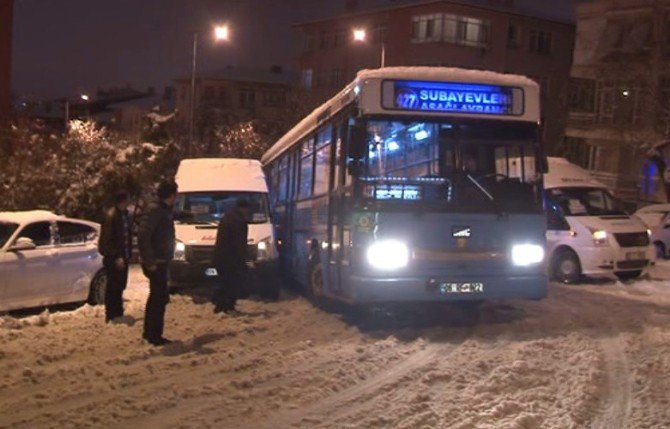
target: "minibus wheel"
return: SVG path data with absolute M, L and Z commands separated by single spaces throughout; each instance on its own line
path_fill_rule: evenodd
M 563 249 L 558 251 L 554 257 L 552 265 L 552 273 L 555 280 L 565 283 L 575 283 L 579 281 L 582 275 L 581 265 L 578 257 L 575 252 L 569 249 Z

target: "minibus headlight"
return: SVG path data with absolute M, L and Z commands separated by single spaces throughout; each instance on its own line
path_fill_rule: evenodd
M 606 245 L 607 243 L 607 232 L 604 230 L 594 230 L 590 231 L 592 232 L 593 241 L 595 245 Z
M 545 251 L 543 247 L 539 245 L 529 244 L 521 244 L 512 246 L 512 261 L 515 266 L 527 266 L 540 263 L 544 260 Z
M 257 259 L 260 260 L 268 259 L 271 249 L 272 241 L 272 237 L 266 237 L 258 242 L 256 246 L 257 248 Z
M 399 269 L 408 265 L 409 259 L 409 250 L 406 244 L 396 240 L 381 240 L 370 245 L 367 250 L 367 260 L 370 265 L 376 269 L 389 271 Z
M 182 242 L 178 240 L 177 239 L 175 243 L 173 259 L 179 261 L 185 261 L 186 259 L 186 245 Z

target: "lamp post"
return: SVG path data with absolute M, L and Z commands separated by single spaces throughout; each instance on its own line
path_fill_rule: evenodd
M 66 132 L 69 128 L 70 114 L 70 102 L 69 98 L 65 97 L 64 104 L 64 112 L 65 116 L 64 119 Z M 88 94 L 82 93 L 79 97 L 82 101 L 87 102 L 90 100 L 90 96 Z M 87 107 L 87 117 L 91 115 L 90 114 Z
M 194 130 L 196 101 L 196 82 L 197 60 L 199 37 L 199 33 L 194 31 L 193 35 L 192 58 L 191 80 L 190 87 L 191 93 L 189 111 L 189 135 L 186 156 L 190 155 L 194 141 Z M 229 41 L 230 37 L 230 33 L 228 25 L 220 25 L 214 27 L 213 32 L 214 40 L 218 42 L 223 41 Z
M 365 43 L 367 40 L 367 31 L 361 28 L 353 29 L 353 40 L 358 43 Z M 385 44 L 384 40 L 381 40 L 380 66 L 381 68 L 385 67 L 385 55 L 386 57 L 385 48 Z

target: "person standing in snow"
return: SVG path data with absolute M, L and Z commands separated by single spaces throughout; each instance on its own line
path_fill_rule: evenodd
M 128 276 L 128 267 L 132 250 L 131 223 L 128 211 L 129 196 L 127 192 L 121 191 L 114 194 L 114 206 L 105 212 L 102 224 L 98 246 L 100 254 L 103 255 L 103 263 L 107 277 L 107 283 L 105 291 L 105 321 L 109 322 L 124 315 L 123 302 L 122 296 L 127 284 Z
M 138 235 L 140 255 L 143 272 L 150 282 L 150 291 L 146 306 L 143 338 L 153 345 L 163 345 L 172 342 L 163 337 L 164 320 L 165 310 L 169 301 L 168 280 L 168 265 L 173 257 L 175 241 L 175 231 L 173 219 L 173 207 L 176 201 L 178 187 L 174 181 L 165 181 L 160 183 L 157 190 L 158 201 L 150 204 L 140 226 Z
M 239 199 L 234 208 L 226 212 L 218 227 L 213 259 L 213 263 L 219 275 L 221 281 L 214 293 L 213 301 L 215 306 L 214 313 L 223 312 L 234 315 L 239 315 L 235 307 L 237 301 L 242 295 L 247 277 L 247 268 L 246 264 L 247 254 L 248 221 L 250 213 L 250 206 L 248 201 L 244 199 Z

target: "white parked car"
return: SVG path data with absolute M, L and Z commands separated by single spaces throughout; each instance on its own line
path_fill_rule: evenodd
M 104 299 L 104 291 L 106 280 L 103 269 L 102 258 L 97 249 L 97 241 L 100 227 L 96 223 L 59 216 L 47 211 L 27 211 L 25 212 L 0 212 L 0 311 L 37 307 L 76 302 L 102 303 Z
M 670 204 L 654 204 L 639 209 L 635 214 L 647 225 L 651 232 L 651 240 L 655 247 L 658 258 L 667 258 L 670 247 Z

